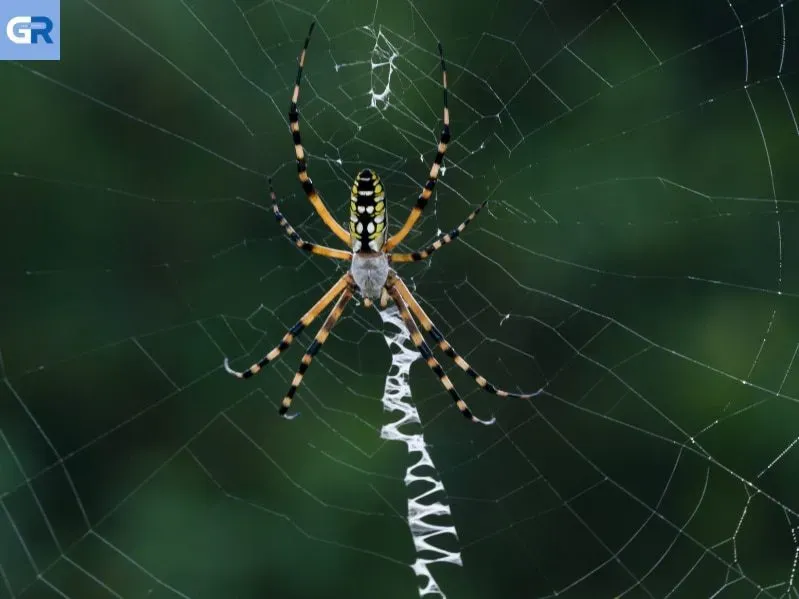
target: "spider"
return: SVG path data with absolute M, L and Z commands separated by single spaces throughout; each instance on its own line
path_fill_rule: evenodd
M 294 340 L 333 300 L 337 301 L 302 358 L 301 363 L 279 408 L 279 415 L 291 420 L 299 414 L 289 412 L 293 398 L 314 357 L 320 350 L 354 293 L 359 291 L 367 308 L 378 300 L 382 308 L 387 307 L 390 298 L 395 303 L 415 346 L 451 397 L 461 414 L 473 422 L 488 425 L 493 424 L 496 419 L 482 420 L 473 415 L 465 401 L 461 398 L 424 339 L 412 315 L 416 317 L 433 342 L 484 390 L 501 397 L 532 398 L 542 390 L 527 394 L 512 393 L 496 387 L 475 371 L 453 348 L 425 312 L 405 283 L 389 264 L 421 261 L 458 237 L 486 204 L 486 200 L 452 231 L 439 237 L 428 247 L 412 253 L 391 253 L 393 249 L 405 238 L 419 218 L 433 191 L 451 135 L 449 121 L 447 74 L 442 45 L 438 44 L 443 86 L 443 125 L 437 150 L 427 181 L 402 228 L 392 236 L 388 237 L 385 191 L 380 178 L 372 169 L 363 169 L 356 176 L 351 189 L 349 233 L 331 216 L 315 188 L 309 175 L 300 133 L 298 105 L 300 86 L 306 54 L 315 23 L 312 22 L 298 60 L 298 68 L 288 115 L 295 149 L 298 177 L 309 200 L 325 224 L 351 251 L 339 250 L 304 241 L 278 209 L 276 196 L 270 180 L 270 195 L 276 220 L 297 247 L 307 252 L 335 259 L 351 261 L 351 267 L 286 333 L 279 344 L 244 372 L 233 371 L 226 357 L 223 364 L 227 372 L 241 379 L 250 378 L 280 356 Z

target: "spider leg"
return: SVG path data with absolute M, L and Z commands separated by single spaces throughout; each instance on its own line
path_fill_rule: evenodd
M 350 252 L 317 245 L 303 240 L 278 209 L 277 198 L 270 178 L 270 195 L 275 216 L 278 223 L 284 230 L 288 236 L 295 244 L 299 248 L 310 253 L 341 260 L 351 260 L 352 256 Z
M 473 415 L 466 403 L 459 395 L 449 378 L 443 370 L 440 364 L 433 355 L 431 350 L 423 338 L 402 296 L 397 287 L 387 287 L 388 292 L 398 308 L 401 316 L 411 336 L 413 342 L 430 368 L 438 377 L 441 383 L 450 394 L 456 406 L 465 417 L 473 422 L 486 425 L 492 425 L 495 421 L 494 417 L 487 421 L 479 419 Z
M 388 239 L 384 247 L 384 251 L 389 251 L 399 244 L 407 235 L 420 217 L 424 208 L 434 189 L 448 144 L 451 138 L 448 100 L 447 72 L 443 54 L 443 47 L 439 42 L 438 47 L 441 65 L 443 88 L 443 128 L 441 132 L 436 156 L 430 170 L 428 178 L 420 194 L 405 223 L 399 231 Z
M 486 204 L 488 200 L 485 200 L 458 226 L 448 233 L 442 235 L 428 247 L 422 250 L 408 254 L 391 254 L 390 257 L 391 262 L 407 262 L 420 261 L 428 258 L 431 254 L 445 245 L 457 239 L 460 235 Z
M 419 320 L 422 326 L 432 339 L 437 343 L 439 348 L 448 356 L 484 390 L 500 397 L 509 397 L 527 399 L 534 397 L 541 393 L 542 389 L 527 394 L 512 393 L 496 387 L 473 369 L 456 351 L 449 343 L 425 312 L 402 279 L 394 275 L 393 283 L 395 288 L 404 301 L 409 305 L 410 309 Z
M 299 413 L 287 414 L 293 398 L 303 378 L 313 359 L 329 336 L 330 332 L 340 317 L 344 308 L 352 296 L 352 290 L 348 287 L 341 295 L 312 342 L 307 349 L 303 356 L 299 367 L 293 379 L 290 387 L 279 408 L 279 414 L 288 419 L 292 419 L 299 415 Z
M 261 360 L 242 372 L 233 370 L 229 365 L 229 360 L 225 356 L 224 363 L 225 369 L 228 373 L 241 379 L 248 378 L 258 373 L 263 367 L 277 358 L 284 350 L 288 348 L 296 337 L 344 290 L 352 283 L 348 272 L 310 308 L 302 317 L 284 336 L 279 344 L 265 355 Z
M 351 243 L 350 235 L 333 217 L 324 204 L 308 175 L 305 154 L 300 135 L 298 104 L 301 79 L 303 71 L 306 53 L 315 24 L 313 21 L 310 27 L 301 52 L 298 59 L 298 69 L 289 112 L 289 122 L 295 147 L 298 177 L 309 200 L 318 214 L 331 231 L 343 242 L 349 247 Z

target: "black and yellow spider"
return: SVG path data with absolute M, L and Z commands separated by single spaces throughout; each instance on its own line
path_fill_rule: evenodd
M 231 369 L 226 357 L 224 364 L 226 371 L 239 378 L 249 378 L 278 357 L 293 341 L 334 299 L 338 300 L 306 352 L 279 409 L 279 414 L 290 419 L 297 414 L 287 414 L 293 398 L 313 358 L 319 351 L 354 293 L 359 291 L 367 308 L 377 299 L 385 309 L 390 298 L 395 303 L 416 347 L 451 396 L 457 407 L 465 417 L 476 423 L 492 424 L 495 420 L 486 421 L 476 418 L 460 396 L 423 338 L 411 314 L 415 315 L 431 339 L 484 390 L 502 397 L 530 398 L 539 393 L 517 394 L 497 388 L 476 372 L 452 347 L 424 311 L 407 286 L 391 267 L 390 263 L 424 260 L 441 247 L 455 240 L 485 205 L 485 201 L 451 232 L 441 236 L 425 249 L 408 254 L 391 252 L 407 235 L 419 218 L 434 189 L 450 138 L 449 115 L 447 99 L 447 73 L 440 42 L 439 49 L 444 93 L 443 126 L 435 158 L 427 180 L 405 223 L 398 232 L 387 239 L 387 218 L 384 188 L 378 175 L 370 169 L 363 169 L 356 177 L 351 188 L 349 234 L 330 214 L 317 192 L 309 176 L 300 134 L 298 105 L 300 85 L 307 50 L 314 27 L 312 22 L 298 61 L 299 65 L 289 111 L 289 121 L 295 147 L 298 176 L 306 195 L 325 224 L 352 251 L 345 251 L 317 245 L 304 241 L 279 211 L 270 180 L 270 192 L 275 216 L 280 225 L 299 248 L 311 253 L 352 262 L 350 269 L 306 313 L 284 336 L 279 344 L 243 373 Z

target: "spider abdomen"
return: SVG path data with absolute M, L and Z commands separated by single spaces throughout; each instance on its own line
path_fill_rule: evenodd
M 386 239 L 386 218 L 385 195 L 382 183 L 378 175 L 372 169 L 364 169 L 356 177 L 352 185 L 350 201 L 350 233 L 353 251 L 358 252 L 372 253 L 381 251 Z
M 374 300 L 378 300 L 385 285 L 389 274 L 389 260 L 387 255 L 383 253 L 374 253 L 354 252 L 352 258 L 352 262 L 350 272 L 363 297 Z

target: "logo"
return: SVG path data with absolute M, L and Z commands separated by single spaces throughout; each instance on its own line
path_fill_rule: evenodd
M 0 0 L 0 60 L 60 60 L 60 11 L 59 0 Z
M 53 22 L 50 18 L 43 16 L 33 16 L 29 17 L 21 16 L 17 16 L 9 20 L 6 29 L 6 36 L 13 42 L 19 44 L 36 44 L 42 41 L 49 44 L 53 44 L 51 34 L 53 27 Z

